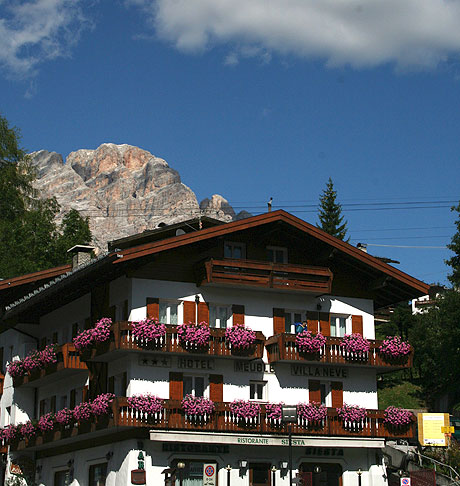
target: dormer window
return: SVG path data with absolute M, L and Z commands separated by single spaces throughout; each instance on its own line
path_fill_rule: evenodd
M 246 259 L 246 247 L 245 243 L 237 242 L 228 242 L 228 241 L 224 243 L 224 257 L 231 259 Z
M 288 251 L 286 247 L 267 246 L 267 257 L 268 261 L 275 263 L 288 263 Z

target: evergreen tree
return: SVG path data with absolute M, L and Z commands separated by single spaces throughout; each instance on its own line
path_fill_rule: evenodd
M 319 212 L 318 216 L 320 224 L 317 226 L 331 235 L 343 240 L 345 239 L 347 231 L 347 224 L 342 214 L 342 208 L 340 204 L 336 202 L 337 193 L 334 189 L 333 183 L 331 178 L 329 178 L 325 189 L 320 197 Z
M 452 267 L 452 273 L 448 277 L 449 281 L 453 284 L 454 288 L 460 288 L 460 203 L 456 206 L 454 206 L 450 209 L 459 213 L 459 216 L 455 223 L 457 228 L 457 231 L 452 238 L 451 243 L 446 246 L 456 254 L 453 257 L 445 261 L 445 263 Z
M 91 237 L 87 218 L 83 219 L 76 210 L 71 210 L 64 218 L 59 232 L 55 219 L 61 209 L 55 198 L 40 199 L 32 184 L 35 178 L 35 173 L 24 151 L 19 145 L 20 133 L 16 127 L 9 127 L 8 121 L 0 115 L 0 274 L 0 278 L 7 278 L 48 268 L 66 263 L 72 259 L 65 250 L 78 243 L 90 243 Z

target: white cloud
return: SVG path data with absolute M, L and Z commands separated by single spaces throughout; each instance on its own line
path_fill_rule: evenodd
M 220 43 L 231 43 L 231 53 L 225 63 L 232 65 L 241 55 L 241 46 L 282 54 L 293 54 L 301 57 L 325 59 L 329 65 L 373 66 L 389 62 L 404 66 L 431 67 L 460 51 L 460 0 L 126 0 L 126 4 L 144 9 L 158 36 L 185 51 L 199 51 Z
M 43 61 L 68 55 L 70 47 L 77 41 L 81 30 L 89 25 L 79 6 L 82 0 L 31 0 L 27 1 L 17 0 L 0 0 L 0 65 L 3 71 L 13 77 L 20 78 L 30 77 L 36 73 L 37 66 Z

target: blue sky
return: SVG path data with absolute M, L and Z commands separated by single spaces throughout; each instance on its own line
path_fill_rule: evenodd
M 448 208 L 460 198 L 460 30 L 460 1 L 435 0 L 323 0 L 98 0 L 0 0 L 0 113 L 22 130 L 23 146 L 30 151 L 45 149 L 67 155 L 73 150 L 98 147 L 103 142 L 126 143 L 141 147 L 164 159 L 180 172 L 183 182 L 194 190 L 199 200 L 219 192 L 236 208 L 256 213 L 265 211 L 267 199 L 272 195 L 275 208 L 283 208 L 310 222 L 316 223 L 316 204 L 329 176 L 333 179 L 348 225 L 351 241 L 392 247 L 369 247 L 369 252 L 400 260 L 399 268 L 427 282 L 446 282 L 448 250 L 440 248 L 399 248 L 394 246 L 446 246 L 455 230 L 455 215 Z

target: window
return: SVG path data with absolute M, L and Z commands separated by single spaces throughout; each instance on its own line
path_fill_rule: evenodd
M 54 477 L 54 486 L 66 486 L 70 485 L 70 472 L 69 470 L 65 470 L 63 471 L 59 471 L 55 472 Z
M 161 323 L 168 324 L 178 324 L 178 316 L 179 306 L 178 302 L 160 301 L 159 306 L 159 319 Z
M 232 259 L 246 259 L 246 248 L 245 243 L 233 242 L 224 242 L 224 257 Z
M 60 409 L 63 409 L 67 407 L 67 397 L 68 396 L 64 395 L 60 397 Z
M 265 398 L 265 390 L 266 382 L 264 381 L 250 381 L 250 400 L 264 400 Z
M 214 305 L 211 304 L 209 307 L 209 323 L 210 327 L 215 328 L 226 328 L 231 326 L 232 310 L 230 306 L 226 306 Z
M 347 318 L 342 316 L 331 316 L 331 321 L 330 319 L 331 327 L 331 336 L 334 337 L 342 337 L 345 335 L 346 331 L 346 322 Z
M 190 376 L 185 375 L 183 378 L 183 396 L 192 395 L 196 397 L 203 397 L 205 390 L 205 381 L 203 376 Z
M 105 486 L 106 482 L 107 472 L 107 463 L 91 465 L 89 469 L 89 486 Z
M 288 252 L 287 248 L 283 247 L 268 246 L 267 249 L 267 257 L 268 261 L 270 261 L 274 263 L 288 263 Z
M 295 323 L 306 321 L 305 312 L 299 311 L 291 311 L 287 310 L 286 312 L 285 310 L 285 332 L 288 333 L 295 333 Z

